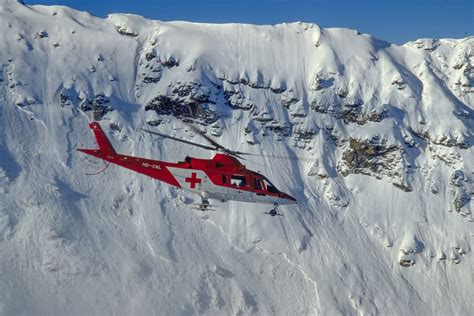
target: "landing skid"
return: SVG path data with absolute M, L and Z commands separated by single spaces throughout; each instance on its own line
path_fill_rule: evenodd
M 268 215 L 275 217 L 273 216 L 283 216 L 283 214 L 278 212 L 277 207 L 278 209 L 278 204 L 275 203 L 273 206 L 273 210 L 272 208 L 270 211 L 262 213 Z
M 278 212 L 279 211 L 273 210 L 271 210 L 267 212 L 262 213 L 264 214 L 272 216 L 284 216 L 283 214 Z
M 198 210 L 203 212 L 208 211 L 215 211 L 217 206 L 208 204 L 196 204 L 198 203 L 194 204 L 193 205 L 192 209 Z
M 202 199 L 201 203 L 197 203 L 193 204 L 195 206 L 191 209 L 195 209 L 203 212 L 208 211 L 215 211 L 215 209 L 212 209 L 218 207 L 210 204 L 208 199 L 204 197 L 202 197 Z

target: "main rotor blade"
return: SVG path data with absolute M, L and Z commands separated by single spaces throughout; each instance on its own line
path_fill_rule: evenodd
M 208 136 L 194 125 L 189 123 L 185 123 L 192 131 L 198 134 L 205 139 L 211 144 L 215 146 L 215 148 L 218 148 L 223 150 L 226 152 L 232 152 L 224 147 Z
M 259 154 L 249 153 L 237 152 L 238 154 L 243 155 L 253 156 L 260 157 L 272 158 L 279 159 L 294 160 L 309 161 L 313 161 L 315 160 L 310 158 L 306 158 L 295 156 L 285 156 L 266 154 Z
M 286 156 L 266 154 L 260 154 L 229 150 L 215 141 L 200 130 L 195 126 L 189 123 L 185 124 L 193 131 L 201 136 L 205 139 L 211 144 L 215 146 L 215 147 L 193 142 L 179 138 L 171 136 L 157 132 L 148 130 L 142 128 L 141 130 L 155 135 L 174 140 L 180 142 L 195 146 L 208 150 L 216 150 L 220 149 L 225 153 L 236 157 L 245 160 L 244 156 L 250 156 L 271 158 L 278 159 L 295 160 L 308 161 L 312 161 L 315 159 L 308 158 L 304 158 L 296 156 Z
M 240 156 L 242 155 L 251 155 L 253 154 L 237 151 L 231 150 L 221 145 L 214 140 L 210 137 L 208 136 L 194 125 L 190 123 L 185 123 L 191 130 L 198 134 L 205 139 L 211 144 L 215 146 L 217 149 L 221 149 L 224 152 L 230 155 L 232 155 L 236 157 L 242 159 L 246 159 Z
M 238 151 L 231 150 L 224 147 L 208 136 L 194 125 L 190 123 L 185 123 L 190 129 L 201 136 L 217 148 L 228 154 L 236 157 L 242 159 L 246 159 L 241 156 L 251 156 L 264 157 L 280 159 L 294 160 L 309 161 L 313 160 L 308 158 L 303 158 L 295 156 L 283 156 L 275 155 L 257 154 Z
M 193 142 L 178 138 L 164 134 L 158 132 L 152 131 L 145 129 L 141 128 L 141 130 L 149 133 L 152 134 L 159 136 L 177 141 L 191 145 L 199 147 L 204 149 L 211 150 L 216 150 L 216 148 L 214 147 L 209 146 Z

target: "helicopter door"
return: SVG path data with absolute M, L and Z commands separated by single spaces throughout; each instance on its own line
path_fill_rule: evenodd
M 230 182 L 232 186 L 239 187 L 237 188 L 245 187 L 247 183 L 246 178 L 245 176 L 237 175 L 232 175 L 231 178 L 231 182 Z
M 257 195 L 264 195 L 264 194 L 263 179 L 257 178 L 255 178 L 253 179 L 254 189 Z
M 256 202 L 260 202 L 267 203 L 269 198 L 266 194 L 263 178 L 257 177 L 253 177 L 253 184 L 254 198 Z
M 253 194 L 250 190 L 250 177 L 249 177 L 245 175 L 231 175 L 230 180 L 231 187 L 229 190 L 229 194 L 232 195 L 232 199 L 242 201 L 253 201 Z

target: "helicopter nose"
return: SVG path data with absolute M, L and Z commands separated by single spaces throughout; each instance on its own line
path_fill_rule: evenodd
M 284 193 L 282 193 L 282 198 L 286 199 L 292 202 L 289 203 L 291 204 L 297 204 L 297 200 L 288 194 Z

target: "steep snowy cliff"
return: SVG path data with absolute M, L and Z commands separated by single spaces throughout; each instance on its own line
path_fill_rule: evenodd
M 236 24 L 221 25 L 151 21 L 136 15 L 115 14 L 103 20 L 65 7 L 27 6 L 13 0 L 0 3 L 0 314 L 25 313 L 61 314 L 65 313 L 258 314 L 402 314 L 469 314 L 474 310 L 473 210 L 473 169 L 474 39 L 423 39 L 397 46 L 349 29 L 323 29 L 314 24 L 297 23 L 263 26 Z M 191 208 L 197 197 L 111 165 L 105 173 L 91 178 L 83 173 L 102 168 L 102 164 L 80 155 L 75 148 L 96 146 L 86 124 L 93 118 L 99 120 L 119 152 L 170 161 L 182 160 L 186 155 L 207 158 L 211 153 L 141 133 L 141 126 L 199 142 L 199 138 L 181 122 L 192 119 L 225 146 L 246 152 L 299 156 L 299 160 L 259 158 L 246 162 L 248 167 L 262 172 L 284 191 L 299 199 L 299 205 L 282 207 L 285 217 L 275 218 L 262 215 L 268 206 L 231 202 L 222 204 L 205 219 Z

